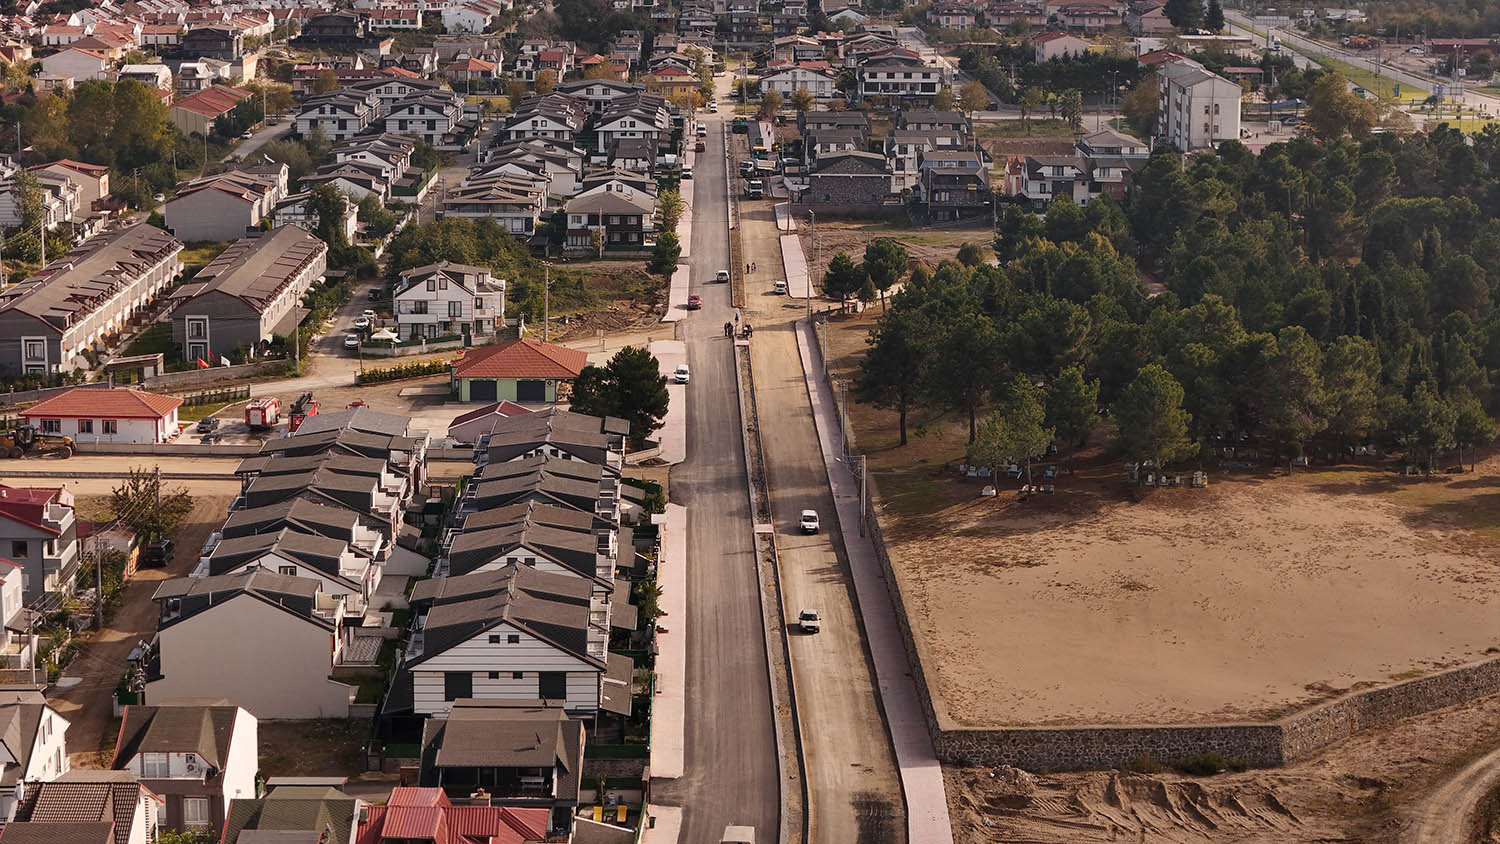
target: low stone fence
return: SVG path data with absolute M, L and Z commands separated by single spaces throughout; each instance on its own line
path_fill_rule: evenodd
M 233 380 L 281 372 L 288 365 L 287 361 L 278 359 L 253 363 L 164 373 L 144 379 L 141 383 L 143 388 L 149 391 L 164 391 L 168 392 L 219 386 Z

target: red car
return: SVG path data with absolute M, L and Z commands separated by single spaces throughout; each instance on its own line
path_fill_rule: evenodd
M 695 294 L 688 296 L 686 308 L 692 310 L 701 309 L 702 303 L 701 296 Z
M 706 148 L 703 141 L 700 140 L 695 143 L 695 152 L 704 152 Z

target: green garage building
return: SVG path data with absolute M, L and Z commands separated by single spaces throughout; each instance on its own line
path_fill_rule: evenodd
M 526 338 L 468 350 L 452 367 L 453 388 L 460 401 L 488 402 L 511 401 L 523 404 L 553 403 L 557 401 L 561 383 L 573 381 L 587 364 L 585 352 Z

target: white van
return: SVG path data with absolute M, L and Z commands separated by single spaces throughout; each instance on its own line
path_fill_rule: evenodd
M 685 180 L 689 180 L 693 178 L 693 172 L 692 165 L 684 165 L 681 170 L 681 179 Z
M 788 294 L 788 286 L 786 280 L 776 280 L 773 285 L 773 294 L 780 295 L 784 295 Z

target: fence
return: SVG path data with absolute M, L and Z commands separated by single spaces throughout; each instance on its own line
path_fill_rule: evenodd
M 82 384 L 70 385 L 0 393 L 0 405 L 14 405 L 34 402 L 75 389 L 105 389 L 108 385 L 102 381 Z
M 141 382 L 144 389 L 166 391 L 182 390 L 213 386 L 229 381 L 261 375 L 283 374 L 291 365 L 291 361 L 279 359 L 253 363 L 165 373 L 147 378 Z
M 188 394 L 182 397 L 185 406 L 198 406 L 208 404 L 223 404 L 250 399 L 250 386 L 240 386 L 222 389 L 202 391 Z

